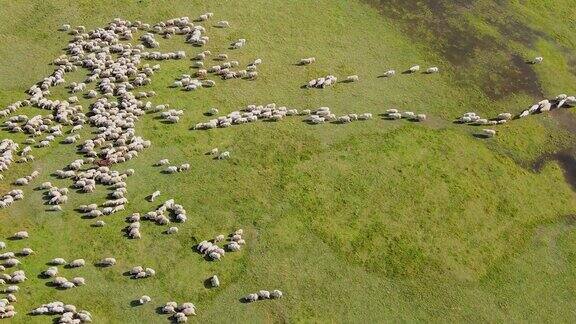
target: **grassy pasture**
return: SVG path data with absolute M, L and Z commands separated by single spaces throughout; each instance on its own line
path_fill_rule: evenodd
M 35 163 L 13 165 L 0 184 L 1 193 L 10 189 L 12 181 L 36 168 L 43 174 L 25 189 L 25 200 L 0 212 L 0 239 L 24 228 L 32 234 L 27 241 L 7 241 L 9 251 L 31 246 L 38 254 L 24 259 L 22 266 L 29 278 L 18 295 L 16 323 L 45 323 L 48 317 L 29 317 L 25 313 L 40 304 L 60 299 L 91 311 L 97 323 L 162 323 L 168 320 L 154 309 L 170 300 L 197 304 L 197 322 L 288 322 L 495 321 L 574 322 L 576 271 L 574 215 L 576 197 L 558 164 L 548 163 L 538 174 L 526 167 L 540 155 L 574 146 L 574 134 L 565 126 L 573 116 L 536 115 L 498 127 L 499 137 L 485 141 L 472 136 L 479 127 L 455 125 L 451 120 L 468 110 L 491 116 L 504 111 L 517 112 L 533 102 L 561 93 L 575 93 L 574 9 L 570 1 L 513 1 L 505 5 L 479 0 L 464 5 L 464 1 L 261 1 L 52 1 L 6 1 L 0 9 L 0 107 L 23 98 L 23 91 L 54 70 L 49 63 L 60 54 L 70 36 L 56 31 L 63 22 L 95 29 L 116 17 L 153 22 L 214 11 L 214 20 L 229 19 L 232 29 L 207 28 L 210 39 L 207 50 L 227 53 L 243 65 L 260 56 L 263 60 L 258 81 L 217 81 L 217 87 L 187 93 L 168 87 L 178 75 L 192 72 L 189 60 L 160 62 L 162 68 L 148 88 L 159 93 L 151 101 L 186 110 L 180 124 L 164 125 L 151 113 L 138 122 L 137 131 L 154 145 L 132 161 L 114 167 L 118 169 L 136 168 L 136 175 L 128 180 L 130 204 L 125 212 L 106 217 L 107 227 L 95 229 L 73 209 L 78 205 L 104 201 L 107 191 L 101 187 L 93 194 L 72 193 L 63 213 L 46 213 L 41 194 L 33 188 L 45 180 L 62 187 L 71 183 L 49 175 L 76 158 L 73 145 L 54 145 L 48 149 L 34 149 Z M 392 107 L 426 113 L 430 118 L 425 124 L 380 119 L 347 125 L 307 125 L 298 117 L 275 123 L 264 122 L 205 132 L 189 130 L 210 106 L 226 113 L 252 103 L 262 104 L 270 102 L 300 109 L 328 106 L 338 114 L 372 112 L 375 116 Z M 131 241 L 122 236 L 125 215 L 156 208 L 143 198 L 155 190 L 162 190 L 162 199 L 173 198 L 187 209 L 190 218 L 173 237 L 162 234 L 165 227 L 143 223 L 143 240 Z M 247 245 L 240 253 L 227 253 L 221 262 L 207 262 L 191 249 L 195 243 L 242 227 L 247 233 Z M 84 258 L 91 264 L 81 269 L 60 269 L 64 277 L 85 276 L 88 285 L 63 292 L 46 286 L 47 281 L 36 277 L 53 257 Z M 306 81 L 327 74 L 359 74 L 362 82 L 318 90 L 300 89 Z M 398 75 L 392 79 L 377 78 L 390 67 L 399 72 L 414 64 L 441 67 L 440 75 Z M 245 294 L 262 289 L 281 289 L 286 298 L 246 305 L 237 301 Z M 151 164 L 166 157 L 175 163 L 191 162 L 192 171 L 167 176 Z M 134 281 L 121 274 L 137 264 L 157 269 L 157 277 Z M 161 51 L 185 50 L 189 57 L 201 51 L 175 39 L 159 39 Z M 217 162 L 202 154 L 213 147 L 230 150 L 232 159 Z M 92 263 L 106 256 L 116 256 L 119 264 L 109 269 L 95 268 Z M 222 286 L 214 290 L 204 288 L 204 280 L 213 274 L 220 276 Z M 241 50 L 226 50 L 228 43 L 237 38 L 246 38 L 249 44 Z M 319 62 L 306 68 L 293 65 L 300 57 L 315 56 Z M 133 308 L 129 303 L 143 294 L 151 295 L 153 303 Z M 541 54 L 546 58 L 542 65 L 526 66 L 523 60 Z M 2 137 L 24 141 L 24 136 L 2 132 Z M 67 76 L 67 82 L 83 80 L 80 72 Z M 62 87 L 53 91 L 54 96 L 69 96 Z M 31 116 L 44 112 L 31 108 L 21 111 Z

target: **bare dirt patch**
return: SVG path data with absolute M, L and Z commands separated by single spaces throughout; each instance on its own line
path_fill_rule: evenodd
M 468 12 L 473 12 L 481 16 L 498 29 L 508 39 L 525 44 L 532 44 L 540 37 L 545 37 L 545 35 L 511 18 L 503 20 L 492 19 L 489 15 L 484 15 L 475 8 L 475 1 L 455 0 L 457 1 L 439 0 L 411 1 L 394 0 L 364 0 L 368 3 L 376 7 L 384 17 L 403 23 L 408 34 L 417 41 L 425 42 L 435 49 L 448 61 L 456 67 L 473 66 L 476 75 L 472 76 L 456 68 L 456 76 L 461 82 L 479 85 L 480 89 L 491 99 L 501 99 L 512 93 L 522 92 L 536 98 L 541 97 L 542 93 L 537 77 L 531 66 L 527 64 L 521 56 L 510 49 L 504 43 L 492 36 L 481 33 L 463 15 Z M 479 56 L 490 57 L 495 53 L 505 53 L 509 60 L 504 62 L 498 61 L 494 62 L 494 66 L 481 66 L 474 63 L 474 58 Z M 492 5 L 503 7 L 504 3 L 495 3 Z

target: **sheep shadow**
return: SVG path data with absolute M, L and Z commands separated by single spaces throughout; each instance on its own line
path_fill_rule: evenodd
M 126 271 L 122 273 L 123 276 L 128 277 L 132 277 L 132 273 L 131 275 L 130 271 Z
M 337 83 L 342 83 L 346 84 L 349 83 L 353 83 L 356 81 L 350 80 L 340 80 L 342 81 L 337 81 Z
M 143 306 L 142 303 L 141 305 L 139 300 L 133 300 L 131 302 L 130 300 L 129 306 L 135 308 L 133 307 Z
M 377 76 L 377 78 L 388 78 L 392 77 L 384 74 L 382 75 Z
M 321 124 L 322 123 L 315 123 L 309 120 L 303 119 L 305 120 L 301 120 L 302 123 L 305 123 L 309 125 L 313 125 L 313 126 Z
M 110 265 L 105 263 L 98 262 L 95 262 L 93 265 L 98 268 L 110 268 L 114 265 Z
M 49 281 L 44 284 L 47 287 L 51 288 L 58 287 L 58 286 L 51 281 Z
M 81 268 L 79 267 L 75 267 L 69 264 L 67 264 L 62 267 L 65 269 L 70 269 Z
M 300 86 L 300 89 L 310 89 L 308 86 L 308 84 L 303 84 L 305 85 Z
M 485 134 L 476 133 L 472 135 L 476 138 L 483 139 L 487 139 L 491 137 Z
M 414 72 L 409 69 L 407 70 L 406 70 L 400 73 L 405 75 L 410 74 L 415 74 L 415 72 Z
M 166 315 L 163 311 L 163 307 L 161 306 L 157 307 L 155 309 L 156 314 L 162 315 Z
M 210 289 L 215 288 L 212 285 L 211 278 L 210 278 L 203 280 L 203 284 L 206 289 Z
M 249 301 L 244 297 L 242 297 L 238 299 L 239 302 L 243 304 L 248 304 L 251 302 Z
M 42 272 L 43 273 L 38 274 L 36 277 L 39 279 L 43 279 L 43 280 L 51 278 L 51 277 Z

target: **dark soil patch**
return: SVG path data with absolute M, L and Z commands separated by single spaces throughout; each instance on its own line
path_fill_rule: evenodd
M 541 98 L 544 96 L 536 74 L 531 65 L 526 63 L 524 59 L 519 55 L 514 53 L 510 55 L 509 64 L 495 70 L 487 81 L 482 84 L 481 88 L 486 95 L 492 99 L 498 99 L 503 98 L 510 94 L 515 94 L 523 92 L 535 98 Z
M 536 98 L 542 97 L 542 93 L 537 77 L 531 66 L 519 55 L 493 37 L 481 33 L 465 19 L 464 14 L 468 12 L 475 12 L 476 1 L 470 0 L 432 0 L 416 1 L 394 0 L 363 0 L 379 9 L 382 15 L 390 19 L 403 23 L 406 31 L 416 41 L 425 42 L 434 48 L 449 62 L 456 67 L 469 67 L 474 66 L 474 57 L 490 57 L 497 53 L 504 53 L 508 56 L 508 61 L 495 60 L 494 65 L 490 67 L 476 66 L 474 76 L 467 73 L 467 69 L 458 69 L 454 72 L 458 82 L 472 86 L 478 86 L 490 99 L 500 99 L 512 93 L 525 93 Z M 494 10 L 504 13 L 502 19 L 498 20 L 491 17 L 489 13 L 477 13 L 493 25 L 497 27 L 507 39 L 529 45 L 534 43 L 539 37 L 547 36 L 505 15 L 506 3 L 493 2 Z
M 570 109 L 561 108 L 559 109 L 555 109 L 549 112 L 550 116 L 558 123 L 560 127 L 573 134 L 576 134 L 576 118 Z
M 563 170 L 565 179 L 567 183 L 571 186 L 574 191 L 576 191 L 576 153 L 574 149 L 567 149 L 557 152 L 544 154 L 539 157 L 533 162 L 532 166 L 532 170 L 536 172 L 540 172 L 546 164 L 551 161 L 556 161 Z

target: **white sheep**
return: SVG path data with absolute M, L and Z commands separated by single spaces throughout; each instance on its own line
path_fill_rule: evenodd
M 483 129 L 482 131 L 482 135 L 485 137 L 494 137 L 496 135 L 496 131 L 492 129 Z
M 146 295 L 144 295 L 138 300 L 140 305 L 143 305 L 147 303 L 151 302 L 152 299 L 148 296 Z
M 149 201 L 152 202 L 162 193 L 158 190 L 154 192 L 150 195 Z
M 218 277 L 215 275 L 210 278 L 210 282 L 211 286 L 215 288 L 220 286 L 220 282 Z
M 165 170 L 165 172 L 170 174 L 178 172 L 178 167 L 174 166 L 168 166 Z
M 74 268 L 82 267 L 85 266 L 85 260 L 83 259 L 77 259 L 70 262 L 69 267 Z
M 50 264 L 55 265 L 65 265 L 66 263 L 65 259 L 61 258 L 55 258 L 50 261 Z
M 29 237 L 29 235 L 27 231 L 20 231 L 16 233 L 13 236 L 13 238 L 18 239 L 25 239 Z
M 216 26 L 220 28 L 229 28 L 230 26 L 229 22 L 227 21 L 221 21 L 217 22 Z
M 350 75 L 352 76 L 348 76 L 346 79 L 347 82 L 355 82 L 359 81 L 359 76 L 357 75 Z
M 274 299 L 279 299 L 283 297 L 283 293 L 279 290 L 274 290 L 270 293 L 270 297 Z
M 99 261 L 99 265 L 104 267 L 108 267 L 112 266 L 116 264 L 116 259 L 111 257 L 107 257 Z
M 315 57 L 308 57 L 310 58 L 306 58 L 300 59 L 299 64 L 302 65 L 309 65 L 316 62 L 316 61 Z
M 395 75 L 396 73 L 396 71 L 394 70 L 389 70 L 384 73 L 384 77 L 391 77 Z

